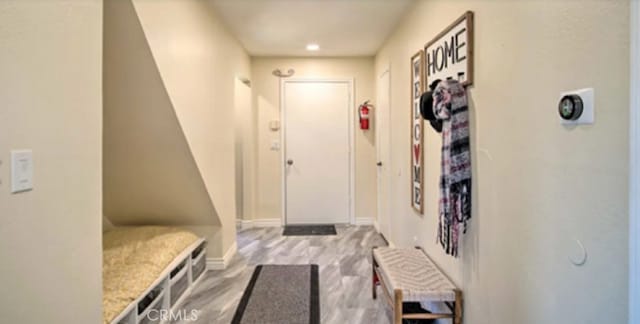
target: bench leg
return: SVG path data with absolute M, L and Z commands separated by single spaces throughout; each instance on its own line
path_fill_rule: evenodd
M 455 291 L 456 299 L 454 306 L 454 315 L 453 324 L 462 324 L 462 308 L 463 302 L 462 293 L 461 291 L 456 289 Z
M 394 320 L 394 324 L 402 324 L 403 308 L 403 304 L 402 299 L 403 301 L 403 295 L 401 290 L 396 289 L 394 292 Z
M 377 275 L 375 270 L 376 266 L 376 262 L 372 252 L 372 295 L 373 299 L 376 299 L 377 297 L 377 293 L 376 289 L 377 283 Z

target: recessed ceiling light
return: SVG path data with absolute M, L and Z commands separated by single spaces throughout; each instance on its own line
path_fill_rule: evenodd
M 313 44 L 308 44 L 306 47 L 307 50 L 310 51 L 315 51 L 319 50 L 320 46 L 317 44 L 311 43 Z

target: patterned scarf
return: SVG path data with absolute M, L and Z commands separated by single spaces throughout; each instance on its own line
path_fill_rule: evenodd
M 447 80 L 439 83 L 433 94 L 434 103 L 433 107 L 436 117 L 443 121 L 443 139 L 440 184 L 438 240 L 447 254 L 457 257 L 461 234 L 466 232 L 468 222 L 471 217 L 471 164 L 468 104 L 465 89 L 457 80 Z

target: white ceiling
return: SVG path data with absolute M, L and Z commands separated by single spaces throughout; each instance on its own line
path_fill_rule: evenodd
M 209 0 L 217 13 L 252 56 L 370 56 L 375 54 L 414 0 Z M 310 43 L 320 44 L 320 50 L 316 52 L 306 51 L 305 46 Z

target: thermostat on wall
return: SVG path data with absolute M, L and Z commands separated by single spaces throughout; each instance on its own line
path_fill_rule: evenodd
M 594 120 L 594 93 L 593 88 L 588 88 L 565 92 L 560 95 L 559 103 L 557 109 L 562 124 L 566 125 L 579 124 L 593 124 Z

